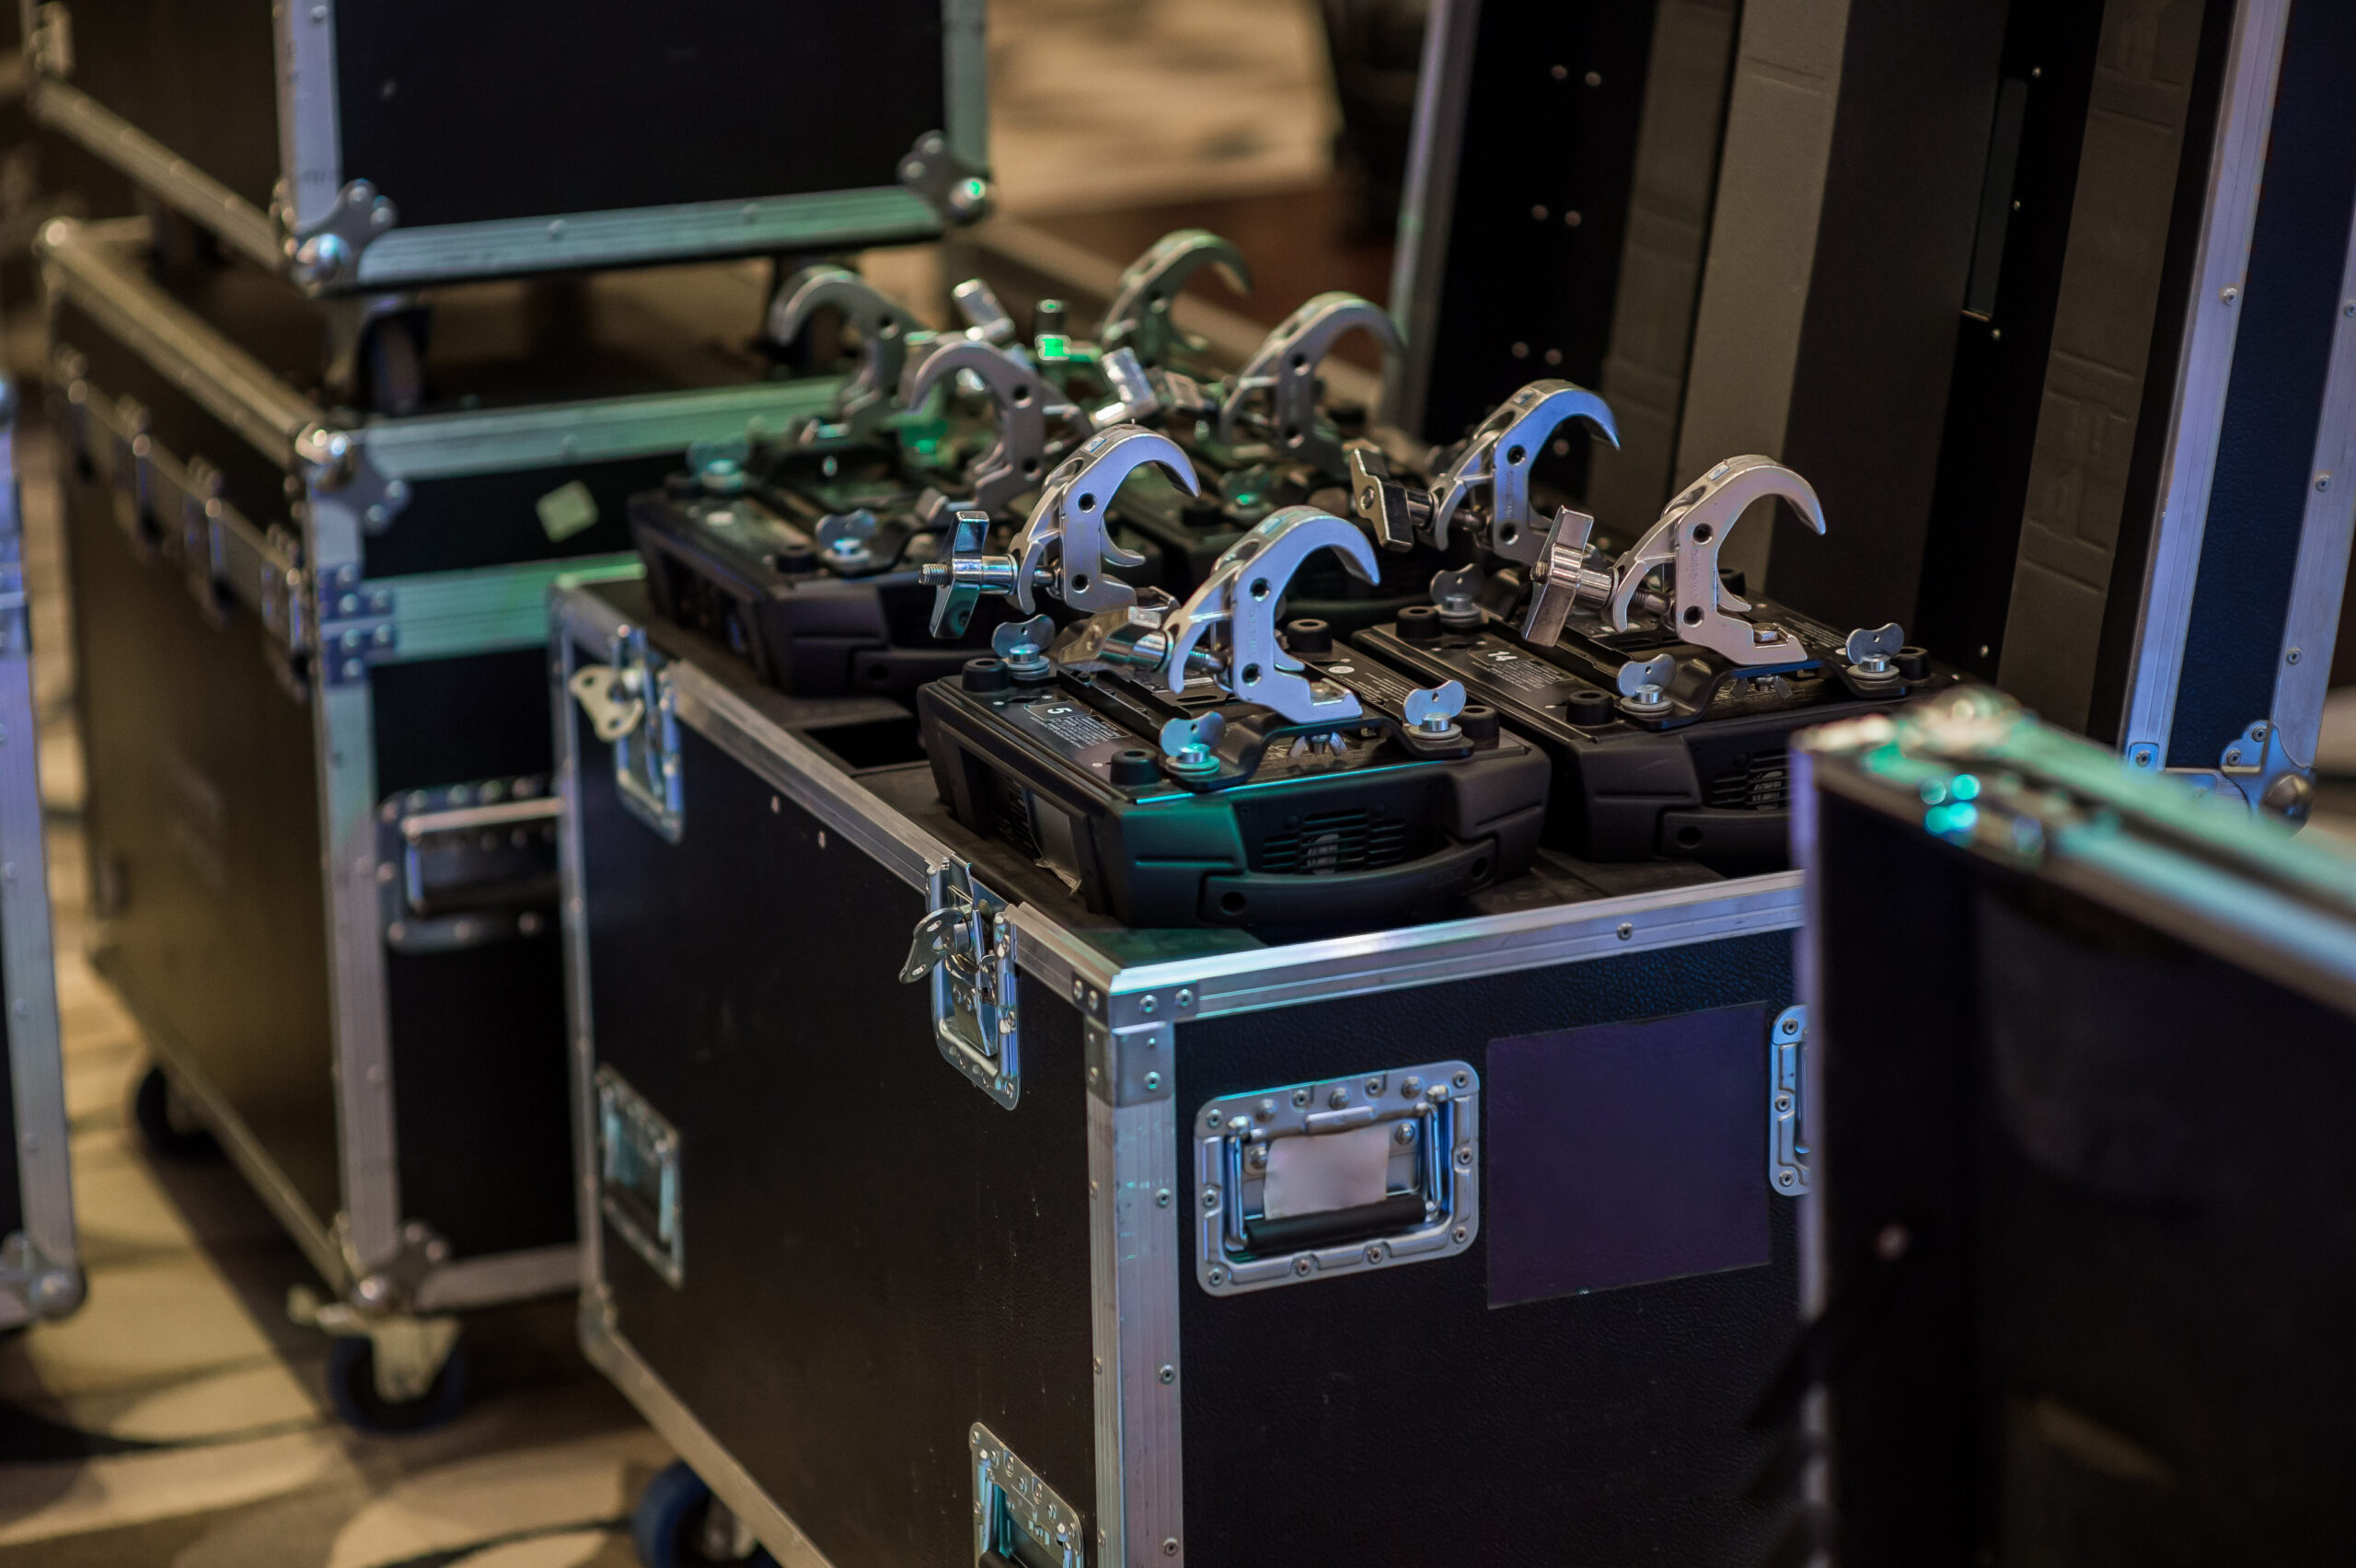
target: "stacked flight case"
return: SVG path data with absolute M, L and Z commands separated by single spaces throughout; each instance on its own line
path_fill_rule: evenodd
M 491 276 L 905 242 L 931 236 L 987 206 L 982 0 L 882 0 L 856 6 L 798 6 L 699 0 L 653 12 L 612 0 L 551 14 L 447 1 L 390 6 L 241 0 L 197 9 L 160 0 L 23 0 L 35 113 L 258 264 L 280 270 L 312 293 L 380 292 Z
M 1810 880 L 1803 982 L 1815 1028 L 1809 1050 L 1816 1182 L 1802 1235 L 1811 1331 L 1777 1412 L 1817 1472 L 1814 1547 L 1839 1563 L 2341 1562 L 2356 1521 L 2355 1359 L 2345 1329 L 2356 1303 L 2356 1238 L 2347 1197 L 2356 1181 L 2356 859 L 2150 777 L 1982 692 L 1819 732 L 1800 750 L 1797 847 Z
M 167 1149 L 202 1123 L 242 1167 L 341 1299 L 298 1293 L 292 1310 L 339 1335 L 329 1391 L 361 1425 L 420 1425 L 449 1413 L 463 1384 L 453 1309 L 567 1289 L 575 1282 L 544 655 L 547 588 L 560 576 L 635 574 L 626 508 L 694 446 L 781 432 L 826 409 L 835 389 L 756 344 L 770 283 L 799 260 L 936 237 L 988 205 L 979 0 L 789 7 L 703 0 L 652 17 L 616 4 L 567 11 L 560 41 L 538 11 L 238 1 L 198 10 L 148 0 L 58 0 L 24 6 L 34 115 L 130 177 L 155 203 L 145 230 L 49 227 L 41 248 L 52 405 L 63 427 L 99 969 L 131 1003 L 163 1070 L 142 1092 L 143 1125 Z M 776 90 L 780 62 L 816 62 L 791 93 Z
M 709 271 L 606 274 L 561 286 L 490 283 L 437 297 L 424 411 L 393 418 L 319 406 L 301 389 L 321 374 L 322 317 L 280 279 L 243 266 L 157 270 L 136 221 L 110 228 L 52 225 L 43 243 L 51 406 L 62 436 L 98 970 L 128 1000 L 174 1091 L 214 1131 L 356 1316 L 337 1317 L 355 1412 L 376 1421 L 429 1389 L 449 1332 L 409 1335 L 419 1315 L 570 1288 L 573 1281 L 551 771 L 541 669 L 547 587 L 561 574 L 630 574 L 627 498 L 659 480 L 687 444 L 786 424 L 825 406 L 830 382 L 775 379 L 764 357 L 725 343 L 750 339 L 763 303 L 758 279 Z M 406 1377 L 371 1376 L 358 1346 L 398 1342 Z
M 34 701 L 15 452 L 16 394 L 13 385 L 0 379 L 0 1033 L 5 1033 L 7 1071 L 0 1076 L 0 1125 L 13 1133 L 14 1154 L 0 1163 L 0 1330 L 66 1313 L 83 1297 L 72 1205 L 61 1049 L 38 764 L 38 719 Z
M 1065 882 L 1006 844 L 967 833 L 944 806 L 905 708 L 782 697 L 720 647 L 648 617 L 639 584 L 560 591 L 551 665 L 562 794 L 587 1348 L 709 1484 L 732 1520 L 786 1563 L 1350 1563 L 1431 1559 L 1754 1562 L 1786 1526 L 1787 1491 L 1746 1421 L 1794 1332 L 1799 1168 L 1788 1068 L 1806 1025 L 1791 997 L 1796 875 L 1723 880 L 1693 865 L 1587 866 L 1553 857 L 1440 923 L 1272 946 L 1234 928 L 1135 930 L 1086 912 Z M 684 1561 L 671 1516 L 641 1507 L 641 1551 L 651 1564 Z M 955 970 L 932 968 L 919 923 L 963 916 Z M 1370 1166 L 1317 1197 L 1323 1152 Z M 973 1032 L 984 1018 L 999 1047 L 979 1066 Z

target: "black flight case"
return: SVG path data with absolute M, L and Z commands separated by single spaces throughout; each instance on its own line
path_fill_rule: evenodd
M 43 245 L 51 403 L 62 431 L 67 543 L 87 784 L 96 964 L 141 1024 L 171 1095 L 208 1124 L 339 1296 L 312 1313 L 341 1336 L 338 1382 L 363 1420 L 398 1420 L 447 1408 L 434 1378 L 456 1329 L 449 1310 L 571 1288 L 576 1269 L 565 1157 L 561 976 L 543 657 L 546 589 L 561 574 L 636 575 L 626 515 L 628 497 L 661 480 L 688 444 L 780 427 L 827 405 L 831 381 L 779 379 L 750 347 L 765 297 L 757 269 L 726 266 L 454 288 L 436 295 L 423 412 L 390 418 L 315 401 L 325 338 L 321 313 L 279 278 L 242 264 L 157 271 L 134 219 L 118 229 L 52 225 Z
M 1807 1074 L 1814 1182 L 1803 1228 L 1809 1339 L 1776 1403 L 1825 1508 L 1811 1546 L 1852 1564 L 2339 1562 L 2356 1527 L 2356 1366 L 2346 1328 L 2356 1309 L 2356 857 L 2175 780 L 2156 779 L 1981 691 L 1938 697 L 1891 720 L 1865 720 L 1814 731 L 1798 750 L 1798 851 L 1808 876 L 1803 984 L 1814 1022 Z
M 252 260 L 319 293 L 382 292 L 484 277 L 922 240 L 987 208 L 982 0 L 874 0 L 849 6 L 691 0 L 653 9 L 617 0 L 547 9 L 441 0 L 387 6 L 321 0 L 232 0 L 199 7 L 160 0 L 23 0 L 35 113 Z
M 1797 875 L 1723 879 L 1690 863 L 1595 867 L 1552 856 L 1429 922 L 1283 943 L 1230 926 L 1134 929 L 1087 909 L 1052 863 L 960 825 L 895 704 L 786 698 L 718 645 L 649 617 L 641 586 L 611 582 L 558 591 L 553 649 L 583 1247 L 583 1343 L 712 1490 L 699 1511 L 657 1488 L 638 1520 L 648 1562 L 677 1561 L 678 1540 L 758 1542 L 789 1564 L 1352 1564 L 1409 1561 L 1758 1562 L 1789 1524 L 1790 1498 L 1746 1420 L 1786 1352 L 1797 1309 L 1791 1069 L 1806 1022 L 1791 994 Z

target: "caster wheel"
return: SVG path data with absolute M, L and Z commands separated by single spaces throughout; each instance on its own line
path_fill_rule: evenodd
M 414 1400 L 392 1402 L 383 1398 L 375 1386 L 374 1345 L 363 1336 L 342 1336 L 332 1340 L 327 1369 L 327 1389 L 331 1406 L 344 1423 L 357 1431 L 382 1434 L 423 1432 L 446 1424 L 462 1411 L 467 1395 L 467 1370 L 463 1346 L 454 1347 L 426 1393 Z
M 737 1562 L 751 1568 L 777 1568 L 773 1557 L 756 1546 L 749 1557 L 713 1556 L 705 1549 L 714 1544 L 706 1539 L 713 1498 L 709 1488 L 685 1461 L 675 1461 L 648 1482 L 632 1515 L 632 1540 L 641 1568 L 708 1568 L 716 1564 Z
M 217 1158 L 221 1149 L 212 1133 L 200 1124 L 179 1103 L 160 1066 L 151 1066 L 137 1083 L 133 1099 L 132 1115 L 148 1148 L 158 1156 L 177 1161 Z
M 362 354 L 370 409 L 377 412 L 395 417 L 415 415 L 424 405 L 424 322 L 414 315 L 392 316 L 378 322 L 364 341 Z

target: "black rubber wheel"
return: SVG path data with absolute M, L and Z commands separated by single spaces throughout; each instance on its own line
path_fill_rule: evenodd
M 378 1392 L 375 1384 L 373 1343 L 364 1336 L 342 1336 L 332 1341 L 326 1373 L 328 1396 L 336 1413 L 346 1424 L 358 1431 L 379 1434 L 417 1433 L 438 1428 L 455 1419 L 464 1407 L 467 1391 L 467 1368 L 463 1345 L 455 1346 L 424 1396 L 408 1401 L 387 1401 Z
M 381 319 L 367 332 L 362 352 L 370 409 L 390 417 L 409 417 L 422 411 L 425 395 L 423 321 L 410 315 L 393 315 Z
M 756 1548 L 748 1559 L 733 1560 L 708 1557 L 701 1549 L 703 1528 L 712 1499 L 710 1488 L 685 1461 L 676 1461 L 652 1478 L 633 1511 L 632 1541 L 641 1568 L 711 1568 L 733 1561 L 755 1568 L 776 1568 L 774 1560 L 766 1550 Z
M 173 1160 L 193 1160 L 218 1158 L 221 1148 L 211 1132 L 182 1116 L 175 1117 L 172 1091 L 161 1067 L 152 1066 L 135 1086 L 132 1106 L 133 1119 L 148 1148 L 157 1156 Z

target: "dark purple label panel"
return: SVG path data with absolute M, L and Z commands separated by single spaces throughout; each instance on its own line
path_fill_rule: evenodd
M 1766 1263 L 1772 1259 L 1766 1167 L 1768 1009 L 1755 1005 L 1492 1041 L 1483 1076 L 1484 1216 L 1492 1308 Z

